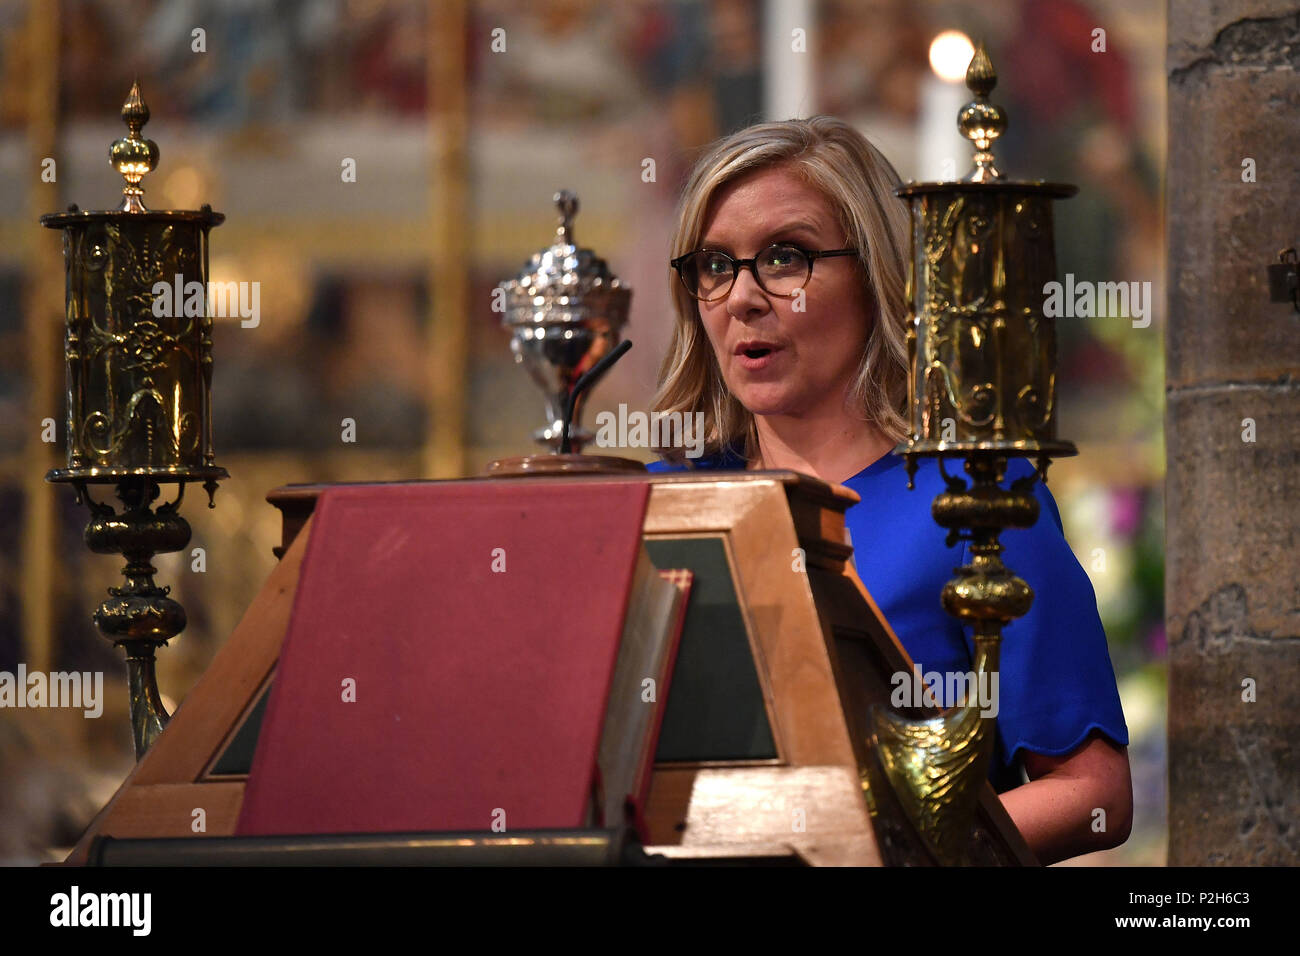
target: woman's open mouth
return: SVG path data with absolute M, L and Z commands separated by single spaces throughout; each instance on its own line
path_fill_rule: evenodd
M 743 343 L 736 350 L 736 358 L 739 365 L 749 371 L 758 371 L 766 368 L 773 364 L 781 349 L 766 343 Z

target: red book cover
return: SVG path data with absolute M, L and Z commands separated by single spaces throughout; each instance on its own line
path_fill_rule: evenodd
M 461 484 L 359 486 L 329 489 L 318 502 L 293 608 L 236 830 L 240 835 L 467 830 L 581 827 L 589 799 L 607 699 L 641 539 L 649 482 L 566 483 L 539 479 Z

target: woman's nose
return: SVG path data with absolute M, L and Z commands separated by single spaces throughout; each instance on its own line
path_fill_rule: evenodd
M 766 294 L 758 284 L 752 270 L 748 268 L 741 268 L 727 297 L 727 312 L 735 318 L 743 318 L 749 315 L 760 314 L 771 308 Z

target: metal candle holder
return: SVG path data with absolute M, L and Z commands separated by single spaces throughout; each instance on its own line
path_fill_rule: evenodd
M 1043 313 L 1044 284 L 1056 280 L 1051 201 L 1075 194 L 1075 186 L 1004 181 L 995 164 L 992 147 L 1007 125 L 1003 110 L 987 101 L 997 79 L 982 44 L 969 65 L 965 82 L 975 98 L 959 112 L 958 127 L 975 148 L 974 169 L 962 182 L 913 183 L 897 191 L 911 207 L 912 244 L 908 278 L 911 436 L 897 448 L 905 458 L 911 489 L 919 457 L 936 456 L 947 487 L 933 502 L 932 515 L 948 532 L 948 547 L 965 538 L 972 557 L 945 586 L 941 600 L 946 611 L 974 628 L 976 688 L 989 687 L 998 669 L 1002 627 L 1029 611 L 1033 590 L 1002 563 L 999 536 L 1005 528 L 1033 526 L 1040 508 L 1032 490 L 1054 457 L 1075 455 L 1076 446 L 1055 436 L 1055 326 Z M 881 710 L 873 715 L 877 750 L 889 781 L 936 859 L 945 865 L 967 862 L 978 794 L 988 776 L 995 740 L 995 718 L 982 714 L 988 703 L 961 699 L 953 709 L 928 721 L 911 721 Z M 1018 456 L 1036 458 L 1036 472 L 1001 488 L 1008 460 Z M 944 470 L 944 461 L 962 461 L 971 483 Z
M 208 231 L 225 219 L 206 205 L 198 211 L 150 211 L 144 206 L 141 179 L 157 165 L 157 145 L 141 135 L 150 114 L 136 83 L 120 111 L 129 133 L 110 146 L 110 161 L 126 180 L 121 207 L 112 211 L 69 211 L 40 217 L 42 225 L 63 230 L 66 275 L 67 467 L 48 472 L 47 481 L 71 483 L 92 514 L 84 538 L 92 552 L 125 556 L 124 586 L 111 589 L 92 617 L 104 637 L 126 650 L 132 727 L 137 758 L 143 755 L 170 719 L 158 694 L 154 651 L 186 627 L 185 610 L 153 581 L 152 555 L 182 550 L 190 540 L 190 526 L 178 512 L 186 482 L 202 481 L 212 507 L 218 480 L 229 476 L 215 461 L 211 434 L 212 318 L 207 313 Z M 155 284 L 185 289 L 198 282 L 202 306 L 155 311 Z M 92 499 L 89 487 L 98 484 L 113 485 L 123 510 Z M 154 507 L 163 484 L 177 484 L 176 499 Z

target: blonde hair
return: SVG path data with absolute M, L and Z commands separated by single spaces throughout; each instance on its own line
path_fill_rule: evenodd
M 787 164 L 828 198 L 849 245 L 858 248 L 868 294 L 875 307 L 874 321 L 852 388 L 864 416 L 892 440 L 901 442 L 909 430 L 906 423 L 908 361 L 905 326 L 907 319 L 905 266 L 909 221 L 905 203 L 893 193 L 902 181 L 887 160 L 864 136 L 846 122 L 826 115 L 753 125 L 716 141 L 694 166 L 680 203 L 670 256 L 674 258 L 699 247 L 709 202 L 720 187 L 749 173 Z M 675 320 L 670 346 L 662 364 L 652 411 L 704 414 L 705 455 L 731 447 L 752 460 L 759 452 L 753 416 L 728 390 L 698 314 L 698 301 L 671 275 Z M 685 450 L 663 446 L 655 451 L 672 461 L 682 462 Z

